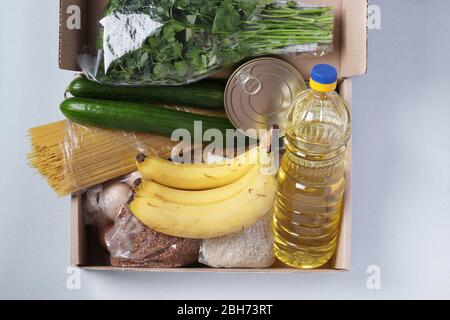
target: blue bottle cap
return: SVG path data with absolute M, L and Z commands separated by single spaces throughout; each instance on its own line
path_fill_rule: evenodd
M 325 64 L 318 64 L 313 67 L 313 68 L 311 72 L 311 79 L 315 82 L 321 84 L 332 84 L 336 82 L 337 80 L 337 71 L 335 67 L 331 65 Z

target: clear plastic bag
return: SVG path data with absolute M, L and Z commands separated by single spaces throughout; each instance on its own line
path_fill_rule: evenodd
M 96 227 L 100 230 L 106 225 L 114 224 L 124 205 L 126 205 L 133 194 L 135 186 L 140 183 L 141 174 L 137 171 L 127 175 L 92 187 L 86 190 L 83 195 L 83 208 L 85 224 Z
M 160 268 L 166 268 L 187 266 L 197 262 L 200 243 L 200 240 L 179 238 L 166 235 L 150 229 L 141 223 L 132 213 L 128 205 L 124 205 L 113 226 L 105 235 L 105 242 L 108 250 L 111 256 L 111 262 L 112 266 L 125 267 Z
M 124 175 L 136 170 L 135 158 L 137 154 L 142 153 L 166 158 L 170 157 L 172 149 L 178 142 L 169 140 L 170 138 L 149 134 L 135 133 L 116 130 L 110 130 L 81 125 L 68 121 L 61 121 L 30 129 L 29 134 L 32 146 L 32 150 L 29 156 L 31 166 L 35 168 L 44 176 L 51 187 L 61 196 L 67 195 Z
M 199 262 L 212 267 L 221 268 L 268 268 L 274 263 L 275 259 L 273 249 L 274 237 L 273 239 L 272 213 L 268 213 L 263 217 L 258 220 L 255 224 L 237 233 L 218 238 L 203 240 L 200 249 Z
M 115 0 L 110 2 L 100 23 L 102 27 L 97 43 L 97 55 L 81 54 L 78 63 L 88 78 L 107 84 L 118 85 L 176 85 L 189 83 L 205 77 L 218 70 L 229 67 L 244 59 L 254 56 L 273 54 L 287 54 L 310 53 L 317 55 L 322 55 L 332 50 L 333 32 L 333 16 L 329 7 L 307 5 L 296 1 L 264 0 Z
M 197 262 L 200 244 L 200 240 L 179 238 L 166 235 L 150 229 L 139 221 L 133 214 L 128 205 L 134 193 L 134 188 L 140 181 L 141 176 L 138 171 L 128 175 L 88 189 L 83 196 L 85 224 L 95 228 L 101 245 L 110 253 L 111 265 L 121 267 L 166 268 L 186 266 Z

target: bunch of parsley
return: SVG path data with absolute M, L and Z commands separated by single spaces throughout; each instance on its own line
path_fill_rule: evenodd
M 115 60 L 109 67 L 106 73 L 101 64 L 96 76 L 97 80 L 104 83 L 141 85 L 150 84 L 182 84 L 197 80 L 217 70 L 228 67 L 248 57 L 264 54 L 276 53 L 281 49 L 289 46 L 312 43 L 327 44 L 332 43 L 333 19 L 330 7 L 299 8 L 294 1 L 278 2 L 271 0 L 110 0 L 104 15 L 119 13 L 144 13 L 164 25 L 143 42 L 141 47 Z

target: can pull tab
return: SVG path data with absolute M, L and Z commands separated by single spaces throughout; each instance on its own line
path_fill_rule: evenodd
M 262 88 L 262 84 L 260 80 L 249 73 L 245 72 L 246 71 L 242 71 L 237 75 L 237 80 L 242 88 L 246 94 L 251 95 L 255 95 L 260 92 Z M 251 86 L 252 83 L 256 82 L 256 86 Z

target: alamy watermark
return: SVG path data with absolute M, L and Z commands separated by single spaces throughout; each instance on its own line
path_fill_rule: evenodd
M 81 271 L 80 269 L 75 267 L 69 266 L 66 271 L 68 275 L 66 282 L 66 285 L 67 289 L 72 290 L 81 290 Z
M 381 288 L 381 268 L 377 265 L 371 265 L 367 267 L 366 273 L 369 275 L 366 281 L 366 283 L 367 289 L 372 290 L 380 290 Z
M 369 5 L 368 10 L 368 22 L 367 20 L 369 30 L 378 30 L 382 28 L 381 21 L 382 23 L 381 14 L 381 10 L 380 6 L 376 5 Z
M 66 15 L 67 13 L 68 17 L 66 21 L 66 26 L 68 30 L 81 30 L 81 10 L 79 6 L 77 5 L 69 5 L 66 10 Z
M 205 162 L 210 163 L 218 163 L 232 159 L 245 151 L 248 146 L 252 145 L 256 145 L 256 140 L 248 137 L 259 137 L 259 147 L 260 153 L 247 153 L 245 159 L 241 159 L 248 164 L 259 164 L 264 171 L 262 174 L 271 175 L 275 175 L 279 166 L 279 157 L 278 152 L 279 148 L 280 136 L 279 129 L 273 128 L 269 130 L 262 129 L 260 130 L 250 129 L 245 131 L 233 129 L 227 129 L 223 131 L 213 128 L 208 129 L 204 131 L 202 121 L 194 121 L 193 137 L 190 130 L 180 128 L 173 131 L 170 139 L 179 143 L 172 149 L 171 156 L 172 162 L 176 164 Z
M 81 30 L 81 21 L 82 17 L 81 12 L 81 8 L 77 5 L 69 5 L 66 10 L 66 13 L 68 16 L 66 20 L 66 26 L 68 30 Z M 369 30 L 375 30 L 381 29 L 381 10 L 380 6 L 372 4 L 368 6 L 368 26 Z

